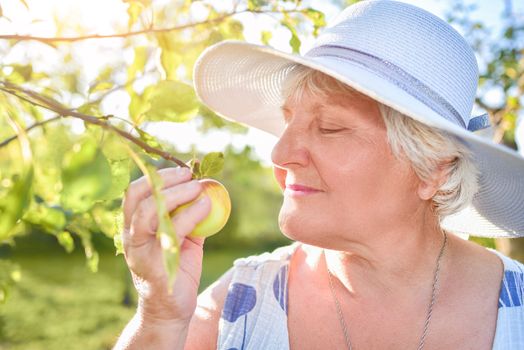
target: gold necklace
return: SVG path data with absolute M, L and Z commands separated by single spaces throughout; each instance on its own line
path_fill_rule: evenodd
M 444 240 L 437 259 L 432 288 L 431 300 L 428 306 L 427 315 L 425 320 L 424 327 L 419 343 L 417 350 L 421 350 L 423 349 L 428 332 L 431 319 L 432 318 L 433 308 L 437 298 L 440 267 L 441 260 L 446 246 L 447 240 L 447 234 L 448 233 L 444 232 Z M 328 273 L 329 280 L 331 292 L 333 296 L 336 305 L 340 323 L 343 330 L 344 336 L 348 350 L 352 350 L 352 346 L 350 340 L 348 332 L 348 328 L 344 319 L 340 305 L 335 293 L 332 280 L 332 274 L 328 267 L 325 253 L 324 249 L 324 257 Z

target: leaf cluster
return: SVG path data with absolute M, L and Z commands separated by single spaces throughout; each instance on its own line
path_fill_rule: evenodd
M 460 30 L 476 52 L 480 70 L 478 94 L 476 98 L 476 103 L 489 113 L 493 127 L 492 137 L 495 142 L 504 144 L 509 147 L 516 149 L 515 131 L 517 122 L 517 116 L 521 113 L 524 100 L 524 27 L 522 20 L 524 13 L 517 13 L 511 0 L 503 2 L 502 12 L 498 14 L 499 19 L 497 27 L 488 27 L 487 24 L 475 17 L 475 13 L 479 10 L 480 4 L 458 0 L 454 0 L 447 14 L 448 20 Z M 487 96 L 496 93 L 501 97 L 495 100 Z
M 249 11 L 257 16 L 271 15 L 277 26 L 262 30 L 261 42 L 270 42 L 273 31 L 281 27 L 287 28 L 292 35 L 290 46 L 295 53 L 300 49 L 300 36 L 305 34 L 303 24 L 310 21 L 315 33 L 325 24 L 323 13 L 312 8 L 301 7 L 301 1 L 238 1 L 233 12 L 225 12 L 206 2 L 187 1 L 154 3 L 150 0 L 122 0 L 126 6 L 127 28 L 114 27 L 114 34 L 85 33 L 80 27 L 65 28 L 67 22 L 56 17 L 57 37 L 43 37 L 20 34 L 0 35 L 0 54 L 4 57 L 21 49 L 28 53 L 19 62 L 0 62 L 0 223 L 0 244 L 16 244 L 16 238 L 29 232 L 36 231 L 52 235 L 69 253 L 75 249 L 75 242 L 81 242 L 90 269 L 96 272 L 99 258 L 93 243 L 93 234 L 101 233 L 115 242 L 116 252 L 121 252 L 122 213 L 121 204 L 129 183 L 142 173 L 151 181 L 159 210 L 159 235 L 166 246 L 166 267 L 173 277 L 176 268 L 177 244 L 168 215 L 162 210 L 163 200 L 159 195 L 161 184 L 155 172 L 161 161 L 192 167 L 195 178 L 218 176 L 226 161 L 222 152 L 203 154 L 201 160 L 194 158 L 181 160 L 175 157 L 177 138 L 173 134 L 173 145 L 169 145 L 146 131 L 148 124 L 160 122 L 183 123 L 200 119 L 200 132 L 219 129 L 236 133 L 246 133 L 245 127 L 222 119 L 198 100 L 192 86 L 192 73 L 196 59 L 208 46 L 226 39 L 244 40 L 244 25 L 238 16 Z M 107 56 L 106 64 L 99 67 L 85 65 L 79 55 Z M 195 21 L 191 15 L 196 6 L 207 13 L 205 20 Z M 0 20 L 17 21 L 0 7 Z M 39 63 L 41 53 L 54 65 Z M 122 109 L 111 108 L 123 100 L 128 101 Z M 31 4 L 18 0 L 29 12 Z M 101 44 L 108 39 L 115 45 Z M 230 181 L 244 181 L 233 177 Z

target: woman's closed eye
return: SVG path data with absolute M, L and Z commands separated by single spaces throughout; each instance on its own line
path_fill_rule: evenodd
M 347 130 L 343 128 L 333 129 L 323 128 L 319 128 L 319 131 L 324 134 L 331 134 L 344 131 L 345 130 Z

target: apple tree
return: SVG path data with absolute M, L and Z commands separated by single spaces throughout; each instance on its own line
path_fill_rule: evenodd
M 226 39 L 245 40 L 242 16 L 251 16 L 255 23 L 264 18 L 272 20 L 270 25 L 260 25 L 259 42 L 268 44 L 275 39 L 274 34 L 286 31 L 289 51 L 298 52 L 301 44 L 300 36 L 315 34 L 325 24 L 323 12 L 305 5 L 299 0 L 237 0 L 229 2 L 180 0 L 176 1 L 122 0 L 123 15 L 127 18 L 125 25 L 114 24 L 111 33 L 102 34 L 94 30 L 70 25 L 58 18 L 54 20 L 55 36 L 42 36 L 29 25 L 25 33 L 13 32 L 0 34 L 0 54 L 3 58 L 0 64 L 0 245 L 14 244 L 15 238 L 33 230 L 52 235 L 68 251 L 75 249 L 75 241 L 81 242 L 89 267 L 96 272 L 99 257 L 92 243 L 93 232 L 100 232 L 115 241 L 116 251 L 121 252 L 120 234 L 122 227 L 121 201 L 130 181 L 143 173 L 150 179 L 159 208 L 159 236 L 163 235 L 172 241 L 165 254 L 170 271 L 175 271 L 178 244 L 158 190 L 161 184 L 154 171 L 160 165 L 191 167 L 196 176 L 213 176 L 225 159 L 220 152 L 211 152 L 198 159 L 177 151 L 177 135 L 173 135 L 172 143 L 168 144 L 146 131 L 148 125 L 158 122 L 185 123 L 198 120 L 201 133 L 221 129 L 236 133 L 246 132 L 244 127 L 222 120 L 199 102 L 192 87 L 192 73 L 195 60 L 206 47 Z M 0 20 L 8 27 L 17 24 L 17 18 L 12 16 L 14 6 L 30 11 L 33 2 L 26 0 L 0 1 Z M 0 300 L 4 300 L 9 285 L 16 282 L 19 272 L 14 262 L 3 259 L 0 280 Z M 108 58 L 105 64 L 97 66 L 82 64 L 77 56 L 86 55 Z M 126 104 L 124 110 L 112 108 L 115 94 Z M 55 64 L 41 64 L 44 56 Z

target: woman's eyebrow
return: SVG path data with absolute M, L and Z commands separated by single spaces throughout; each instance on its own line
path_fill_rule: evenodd
M 284 117 L 284 120 L 287 122 L 289 120 L 289 116 L 291 113 L 291 108 L 284 104 L 285 105 L 281 105 L 280 108 Z M 314 114 L 318 114 L 321 110 L 325 108 L 326 107 L 322 104 L 315 104 L 312 108 L 311 106 L 310 112 Z

